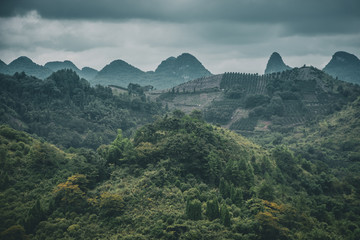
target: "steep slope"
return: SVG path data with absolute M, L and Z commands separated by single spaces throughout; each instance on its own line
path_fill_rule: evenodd
M 360 96 L 358 99 L 351 103 L 342 110 L 330 115 L 321 121 L 312 125 L 295 128 L 291 135 L 285 136 L 283 143 L 290 143 L 291 148 L 303 156 L 313 161 L 320 160 L 332 166 L 345 166 L 353 164 L 355 162 L 360 162 Z
M 6 63 L 4 63 L 1 59 L 0 61 L 0 73 L 5 74 L 10 74 L 10 70 Z
M 54 196 L 56 186 L 72 175 L 73 184 L 68 185 L 68 191 L 66 197 L 76 196 L 79 192 L 95 184 L 103 179 L 107 178 L 105 162 L 93 152 L 89 150 L 84 150 L 70 153 L 66 153 L 58 148 L 42 140 L 37 139 L 23 132 L 15 130 L 7 126 L 0 125 L 0 162 L 1 166 L 0 175 L 0 239 L 27 239 L 24 233 L 35 233 L 36 227 L 41 221 L 46 220 L 53 212 L 58 201 Z M 39 238 L 53 239 L 48 236 L 43 236 Z M 83 173 L 87 175 L 85 180 Z
M 10 70 L 10 74 L 14 74 L 16 72 L 25 72 L 27 75 L 36 77 L 42 79 L 44 79 L 52 74 L 52 70 L 46 67 L 39 65 L 35 63 L 30 59 L 24 56 L 18 58 L 11 62 L 8 66 Z
M 267 74 L 279 72 L 286 71 L 292 69 L 283 62 L 282 58 L 279 53 L 275 52 L 270 56 L 265 70 L 265 74 Z
M 354 171 L 343 178 L 315 164 L 297 157 L 288 149 L 281 147 L 268 151 L 229 131 L 205 123 L 197 111 L 187 116 L 176 110 L 173 115 L 169 115 L 139 129 L 133 139 L 123 138 L 121 131 L 110 145 L 100 147 L 97 152 L 81 149 L 64 152 L 47 143 L 34 139 L 23 133 L 4 126 L 0 127 L 0 152 L 2 156 L 0 203 L 0 236 L 4 239 L 10 239 L 16 234 L 20 235 L 31 234 L 34 239 L 248 239 L 358 239 L 360 231 L 358 175 Z
M 325 67 L 323 70 L 334 77 L 336 77 L 344 81 L 360 84 L 360 60 L 354 55 L 346 52 L 340 51 L 335 53 L 330 61 Z

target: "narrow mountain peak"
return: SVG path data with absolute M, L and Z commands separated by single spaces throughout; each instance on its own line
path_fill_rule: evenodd
M 270 73 L 286 71 L 291 69 L 291 67 L 287 66 L 284 62 L 282 58 L 279 53 L 275 52 L 273 52 L 269 59 L 265 70 L 265 74 L 270 74 Z

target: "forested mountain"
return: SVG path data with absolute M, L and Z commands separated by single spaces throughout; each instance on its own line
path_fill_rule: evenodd
M 97 70 L 89 67 L 83 67 L 81 70 L 81 75 L 80 73 L 81 77 L 82 77 L 88 80 L 89 81 L 95 78 L 95 77 L 98 72 Z
M 290 131 L 294 126 L 306 124 L 339 110 L 346 104 L 355 100 L 360 94 L 360 86 L 340 81 L 313 67 L 303 67 L 281 72 L 263 75 L 238 73 L 227 73 L 206 78 L 199 79 L 182 84 L 165 93 L 151 92 L 149 96 L 160 100 L 171 109 L 179 108 L 187 112 L 197 109 L 203 111 L 205 119 L 210 122 L 222 125 L 247 135 L 252 134 L 261 134 L 268 131 L 277 132 L 283 132 Z
M 123 87 L 127 87 L 129 83 L 136 83 L 140 84 L 146 82 L 147 82 L 146 73 L 135 67 L 122 60 L 116 60 L 105 66 L 102 70 L 99 71 L 95 77 L 90 83 L 96 84 L 100 84 L 104 86 L 111 85 L 115 85 Z M 145 83 L 141 85 L 146 85 Z
M 95 77 L 98 72 L 98 71 L 94 69 L 89 67 L 85 67 L 80 70 L 75 64 L 70 61 L 66 60 L 62 62 L 60 61 L 47 62 L 44 66 L 50 69 L 55 72 L 64 69 L 70 69 L 77 73 L 81 79 L 82 78 L 83 78 L 89 81 L 91 81 Z
M 184 53 L 177 57 L 178 58 L 172 57 L 168 58 L 159 65 L 155 71 L 156 74 L 163 75 L 169 77 L 180 78 L 183 82 L 195 79 L 202 77 L 206 77 L 212 75 L 192 54 Z
M 290 146 L 293 150 L 312 161 L 321 161 L 333 167 L 344 167 L 360 161 L 360 96 L 358 99 L 348 105 L 340 111 L 331 114 L 324 119 L 311 125 L 301 126 L 295 128 L 291 134 L 284 134 L 284 137 L 281 142 Z
M 116 135 L 116 130 L 121 129 L 127 134 L 131 133 L 132 129 L 151 120 L 153 116 L 161 112 L 160 106 L 155 103 L 147 102 L 145 96 L 140 94 L 124 94 L 115 96 L 109 87 L 98 86 L 93 87 L 84 79 L 80 79 L 78 75 L 71 70 L 61 70 L 52 74 L 49 78 L 42 80 L 28 76 L 23 73 L 12 75 L 0 75 L 0 122 L 7 124 L 14 128 L 36 134 L 55 144 L 65 147 L 80 147 L 97 148 L 100 144 L 111 142 Z
M 270 56 L 265 70 L 265 74 L 268 74 L 280 72 L 288 70 L 292 69 L 283 62 L 282 58 L 279 53 L 275 52 Z
M 360 117 L 360 89 L 358 85 L 341 81 L 313 67 L 303 67 L 264 75 L 240 73 L 227 73 L 198 78 L 166 90 L 148 90 L 152 87 L 130 83 L 125 87 L 92 85 L 71 69 L 56 71 L 43 80 L 21 73 L 0 76 L 0 239 L 248 239 L 257 240 L 280 239 L 335 239 L 356 240 L 360 238 Z M 184 74 L 192 68 L 186 64 L 196 60 L 187 54 L 164 61 L 155 72 L 145 73 L 122 61 L 115 61 L 103 71 L 105 75 L 123 68 L 118 74 L 133 75 L 173 73 L 172 78 L 184 82 Z
M 37 77 L 38 78 L 43 79 L 49 76 L 52 72 L 49 68 L 39 65 L 35 63 L 30 59 L 24 56 L 18 58 L 11 62 L 8 66 L 8 72 L 0 72 L 2 73 L 9 74 L 13 74 L 17 72 L 26 72 L 28 75 Z
M 50 69 L 55 72 L 59 70 L 66 69 L 70 69 L 77 73 L 79 76 L 80 70 L 73 62 L 66 60 L 62 62 L 60 61 L 47 62 L 44 66 Z
M 335 53 L 332 57 L 331 61 L 327 64 L 323 70 L 334 77 L 338 78 L 341 80 L 349 82 L 354 83 L 360 84 L 360 60 L 354 55 L 346 52 L 340 51 Z
M 202 120 L 200 112 L 194 112 L 187 116 L 177 111 L 139 129 L 132 139 L 124 138 L 120 131 L 112 144 L 102 146 L 96 151 L 81 149 L 71 149 L 65 152 L 47 143 L 33 138 L 28 135 L 5 126 L 0 127 L 1 187 L 0 235 L 4 239 L 15 238 L 24 240 L 27 235 L 34 239 L 313 239 L 358 239 L 360 235 L 360 217 L 358 162 L 353 163 L 352 169 L 342 176 L 335 171 L 297 156 L 284 146 L 266 150 L 242 137 L 222 128 L 207 124 Z

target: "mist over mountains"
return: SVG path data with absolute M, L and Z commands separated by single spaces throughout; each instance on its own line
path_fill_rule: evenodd
M 0 74 L 0 200 L 0 239 L 27 239 L 30 235 L 37 239 L 262 239 L 360 239 L 359 199 L 360 139 L 359 109 L 360 105 L 360 86 L 334 78 L 323 71 L 310 66 L 296 67 L 289 70 L 279 54 L 274 53 L 268 62 L 272 73 L 256 74 L 230 72 L 213 75 L 194 57 L 189 54 L 167 58 L 155 71 L 145 72 L 121 60 L 115 60 L 99 71 L 89 68 L 80 69 L 70 61 L 48 63 L 41 67 L 24 56 L 7 65 L 0 61 L 0 68 L 8 74 Z M 43 80 L 21 72 L 10 75 L 17 67 L 40 77 L 53 72 Z M 149 90 L 148 83 L 163 87 L 174 86 L 168 89 Z M 86 73 L 92 76 L 92 85 L 82 77 Z M 105 86 L 112 83 L 127 87 Z
M 35 63 L 29 58 L 23 56 L 16 59 L 8 65 L 1 61 L 0 64 L 0 73 L 7 74 L 13 74 L 16 72 L 24 72 L 29 75 L 42 79 L 49 77 L 52 73 L 62 69 L 70 69 L 76 72 L 81 78 L 85 78 L 93 85 L 99 84 L 105 86 L 110 85 L 114 85 L 122 87 L 127 87 L 129 83 L 136 83 L 142 85 L 151 85 L 156 88 L 159 89 L 169 88 L 190 80 L 211 75 L 211 73 L 202 65 L 200 61 L 190 54 L 184 53 L 177 57 L 170 57 L 162 62 L 155 71 L 145 72 L 133 66 L 122 60 L 114 60 L 99 71 L 89 67 L 85 67 L 80 70 L 75 64 L 68 60 L 62 61 L 55 61 L 49 62 L 42 66 Z
M 16 59 L 8 65 L 0 60 L 0 73 L 13 75 L 16 72 L 24 72 L 29 75 L 42 79 L 49 77 L 51 73 L 63 69 L 70 69 L 76 72 L 81 78 L 85 78 L 93 85 L 99 84 L 104 86 L 113 85 L 123 87 L 127 87 L 129 83 L 135 83 L 143 86 L 150 85 L 157 89 L 164 89 L 173 87 L 191 80 L 212 75 L 210 71 L 204 67 L 202 63 L 195 57 L 188 53 L 184 53 L 177 57 L 170 57 L 160 63 L 155 71 L 150 71 L 146 72 L 120 59 L 111 62 L 99 71 L 89 67 L 85 67 L 80 69 L 72 62 L 68 60 L 47 62 L 44 66 L 34 63 L 30 58 L 23 56 Z M 360 61 L 355 55 L 344 52 L 336 52 L 330 61 L 323 70 L 327 73 L 341 80 L 353 83 L 360 83 Z M 265 74 L 280 72 L 292 69 L 290 66 L 286 65 L 279 53 L 273 52 L 266 65 Z

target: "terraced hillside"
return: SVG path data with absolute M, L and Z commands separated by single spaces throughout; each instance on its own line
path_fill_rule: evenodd
M 202 111 L 207 122 L 219 124 L 243 133 L 258 131 L 275 131 L 282 132 L 287 131 L 295 126 L 310 122 L 337 111 L 360 95 L 360 87 L 334 79 L 329 75 L 313 67 L 304 67 L 282 72 L 262 75 L 242 73 L 226 73 L 198 79 L 182 84 L 162 92 L 153 92 L 151 97 L 155 97 L 170 109 L 178 109 L 189 112 L 195 109 Z

